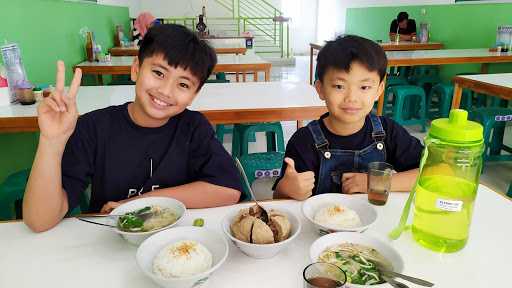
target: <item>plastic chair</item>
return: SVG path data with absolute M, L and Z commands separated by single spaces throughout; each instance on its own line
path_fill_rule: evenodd
M 249 144 L 250 140 L 250 136 L 255 134 L 257 132 L 265 132 L 267 141 L 267 152 L 273 151 L 276 152 L 280 151 L 285 152 L 284 137 L 282 127 L 280 122 L 271 122 L 269 123 L 239 124 L 235 124 L 233 135 L 233 139 L 232 156 L 240 158 L 242 156 L 249 154 L 248 149 Z
M 426 131 L 426 100 L 425 91 L 421 87 L 410 85 L 405 85 L 401 86 L 395 86 L 390 88 L 390 93 L 394 94 L 393 113 L 393 119 L 398 123 L 402 125 L 421 125 L 422 129 L 421 131 L 424 132 Z M 418 103 L 419 108 L 417 113 L 411 113 L 408 115 L 404 113 L 411 104 L 411 102 Z
M 478 122 L 482 124 L 484 129 L 484 140 L 485 148 L 483 157 L 484 161 L 512 161 L 512 155 L 502 155 L 500 151 L 505 151 L 512 154 L 512 148 L 503 144 L 503 135 L 506 122 L 504 121 L 497 121 L 497 117 L 512 115 L 512 109 L 496 107 L 498 108 L 477 108 L 470 112 L 470 119 Z
M 284 152 L 264 152 L 262 153 L 254 153 L 243 155 L 239 159 L 247 175 L 248 181 L 251 186 L 256 179 L 275 177 L 279 177 L 281 168 L 284 157 Z M 248 188 L 242 179 L 242 181 L 244 190 L 240 198 L 240 201 L 246 201 L 251 200 L 251 196 Z
M 0 220 L 7 220 L 22 219 L 22 203 L 27 181 L 30 173 L 30 169 L 25 169 L 9 175 L 6 179 L 0 186 Z M 86 194 L 82 193 L 80 201 L 80 206 L 73 209 L 68 215 L 72 216 L 80 214 L 83 211 L 87 211 L 89 204 L 89 200 Z

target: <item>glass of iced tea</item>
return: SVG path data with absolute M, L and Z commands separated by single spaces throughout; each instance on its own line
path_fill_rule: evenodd
M 317 262 L 307 265 L 303 272 L 304 282 L 304 288 L 335 288 L 342 287 L 346 282 L 346 274 L 342 269 L 335 265 L 330 263 Z
M 387 163 L 383 162 L 372 162 L 368 164 L 368 178 L 367 176 L 368 198 L 369 202 L 372 204 L 381 206 L 386 204 L 391 186 L 391 182 L 393 170 L 393 166 Z

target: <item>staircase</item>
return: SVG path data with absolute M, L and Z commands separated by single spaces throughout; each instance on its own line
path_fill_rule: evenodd
M 233 16 L 224 18 L 206 17 L 206 23 L 210 31 L 220 32 L 225 36 L 238 36 L 243 32 L 250 32 L 254 37 L 254 49 L 256 53 L 264 56 L 286 58 L 291 57 L 289 43 L 289 29 L 288 22 L 279 20 L 283 13 L 265 0 L 215 0 L 215 2 L 228 11 Z M 197 19 L 192 17 L 185 17 L 183 18 L 171 18 L 163 20 L 167 23 L 176 23 L 184 25 L 195 32 Z

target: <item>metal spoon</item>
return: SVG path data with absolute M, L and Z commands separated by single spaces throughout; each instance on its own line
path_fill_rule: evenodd
M 105 215 L 87 215 L 86 218 L 109 218 L 114 220 L 115 222 L 120 217 L 126 215 L 107 214 Z M 152 209 L 150 209 L 137 214 L 135 215 L 140 218 L 144 221 L 150 218 L 154 215 L 154 213 Z M 93 221 L 79 217 L 77 217 L 78 220 L 93 224 L 110 227 L 117 228 L 117 226 L 109 224 L 98 222 Z
M 401 282 L 399 282 L 390 277 L 383 275 L 382 274 L 383 279 L 392 286 L 396 288 L 410 288 L 407 285 Z
M 248 188 L 251 195 L 254 201 L 256 206 L 258 206 L 261 210 L 261 214 L 260 218 L 264 223 L 268 223 L 269 218 L 268 215 L 267 211 L 258 203 L 254 194 L 251 187 L 244 169 L 241 163 L 237 157 L 235 157 L 235 163 L 245 183 Z
M 434 283 L 418 278 L 406 275 L 392 271 L 386 270 L 380 270 L 381 273 L 388 276 L 398 278 L 400 278 L 412 283 L 423 286 L 427 287 L 431 287 L 434 286 Z

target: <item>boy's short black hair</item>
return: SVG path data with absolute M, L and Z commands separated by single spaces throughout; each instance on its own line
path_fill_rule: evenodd
M 190 72 L 199 79 L 200 83 L 198 90 L 202 87 L 212 72 L 217 62 L 216 52 L 204 41 L 198 38 L 199 37 L 184 26 L 175 24 L 161 24 L 154 25 L 150 28 L 142 39 L 138 55 L 140 66 L 145 58 L 161 54 L 171 67 L 180 67 L 184 69 L 189 69 Z
M 400 23 L 405 20 L 408 20 L 409 18 L 409 16 L 407 12 L 400 12 L 397 16 L 397 22 Z
M 382 47 L 375 42 L 365 38 L 353 35 L 347 35 L 345 36 L 341 36 L 333 41 L 327 41 L 326 45 L 321 49 L 317 57 L 317 65 L 316 70 L 319 80 L 322 81 L 326 73 L 330 69 L 335 69 L 347 72 L 349 72 L 353 62 L 358 62 L 366 67 L 369 71 L 378 73 L 381 82 L 383 80 L 387 70 L 387 57 Z

